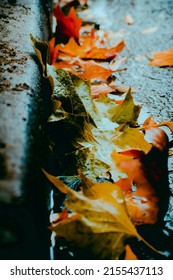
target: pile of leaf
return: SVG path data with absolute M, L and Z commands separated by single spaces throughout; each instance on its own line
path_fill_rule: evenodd
M 125 246 L 132 237 L 136 237 L 142 241 L 155 252 L 159 252 L 138 233 L 138 226 L 146 224 L 152 225 L 159 224 L 167 210 L 169 195 L 168 172 L 167 168 L 168 150 L 168 139 L 165 132 L 158 126 L 166 126 L 173 132 L 173 123 L 167 121 L 157 124 L 150 116 L 142 125 L 138 123 L 141 106 L 134 104 L 131 87 L 126 93 L 123 100 L 117 101 L 107 96 L 110 91 L 116 93 L 115 83 L 110 79 L 116 68 L 116 59 L 118 52 L 122 51 L 125 45 L 123 40 L 110 47 L 111 41 L 107 32 L 106 40 L 102 40 L 92 24 L 88 26 L 82 26 L 82 19 L 78 18 L 73 5 L 66 16 L 58 4 L 54 8 L 54 14 L 57 20 L 57 26 L 55 35 L 49 43 L 35 39 L 31 34 L 31 39 L 42 68 L 43 75 L 49 85 L 50 90 L 49 95 L 52 106 L 52 112 L 48 119 L 48 131 L 50 139 L 50 148 L 57 161 L 57 176 L 77 176 L 79 183 L 79 188 L 75 191 L 57 177 L 51 175 L 43 171 L 56 188 L 66 196 L 62 213 L 57 214 L 50 227 L 57 237 L 62 237 L 75 246 L 89 250 L 92 256 L 101 259 L 119 259 L 125 250 Z

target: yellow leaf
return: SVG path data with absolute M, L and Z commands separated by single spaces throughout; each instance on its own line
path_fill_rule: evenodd
M 68 218 L 55 220 L 51 225 L 51 230 L 55 232 L 57 235 L 65 238 L 72 243 L 82 248 L 87 248 L 100 259 L 118 259 L 121 254 L 125 249 L 125 240 L 130 237 L 135 236 L 142 240 L 153 249 L 155 249 L 151 246 L 140 237 L 135 227 L 129 217 L 126 206 L 123 192 L 120 187 L 112 183 L 97 183 L 93 185 L 89 181 L 88 189 L 90 185 L 90 192 L 92 195 L 92 200 L 91 198 L 73 190 L 72 190 L 58 179 L 45 172 L 46 175 L 57 188 L 67 193 L 67 199 L 64 204 L 72 211 L 72 215 Z
M 124 100 L 122 104 L 116 106 L 108 111 L 110 113 L 110 117 L 112 121 L 118 123 L 118 124 L 127 123 L 135 123 L 139 115 L 141 108 L 140 106 L 134 104 L 133 98 L 131 92 L 131 88 L 129 88 L 129 89 Z
M 152 145 L 147 142 L 144 138 L 144 134 L 137 129 L 135 128 L 130 128 L 129 126 L 125 125 L 122 126 L 118 128 L 115 128 L 116 133 L 117 131 L 118 136 L 113 139 L 114 143 L 119 149 L 123 151 L 132 149 L 136 150 L 140 150 L 146 152 L 144 153 L 148 153 L 150 150 L 152 146 Z

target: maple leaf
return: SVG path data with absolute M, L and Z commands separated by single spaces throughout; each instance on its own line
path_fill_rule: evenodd
M 117 148 L 118 146 L 119 150 L 119 151 L 123 151 L 131 149 L 142 151 L 146 153 L 147 154 L 150 150 L 152 146 L 152 145 L 147 142 L 144 138 L 144 133 L 135 128 L 130 128 L 130 127 L 126 125 L 122 125 L 117 128 L 115 128 L 115 136 L 113 140 Z
M 159 52 L 155 52 L 153 53 L 153 57 L 149 63 L 148 65 L 153 66 L 163 67 L 164 66 L 173 66 L 173 48 L 170 48 L 170 49 L 163 51 Z
M 110 48 L 98 48 L 95 44 L 93 37 L 86 37 L 83 42 L 82 45 L 78 45 L 72 36 L 66 45 L 62 46 L 59 46 L 59 52 L 70 55 L 69 56 L 84 58 L 87 59 L 99 59 L 103 60 L 110 59 L 116 57 L 118 52 L 121 52 L 125 45 L 123 40 L 122 40 L 116 44 L 115 45 L 114 47 Z M 59 58 L 61 58 L 61 54 L 59 53 Z
M 72 211 L 72 215 L 68 218 L 55 220 L 51 225 L 50 229 L 56 233 L 57 237 L 63 237 L 72 243 L 82 248 L 87 248 L 100 259 L 118 259 L 125 249 L 125 241 L 130 237 L 135 236 L 141 239 L 145 242 L 142 237 L 140 237 L 135 227 L 129 217 L 121 188 L 111 183 L 96 183 L 92 185 L 89 180 L 89 185 L 90 191 L 82 194 L 71 189 L 61 182 L 58 178 L 51 175 L 44 171 L 45 174 L 52 183 L 61 191 L 67 194 L 67 199 L 64 204 Z M 147 243 L 150 247 L 154 248 Z
M 54 16 L 56 17 L 57 21 L 57 32 L 61 34 L 68 37 L 68 38 L 73 37 L 75 40 L 79 38 L 79 31 L 82 24 L 82 19 L 78 18 L 75 11 L 74 7 L 71 7 L 68 16 L 65 16 L 61 10 L 60 6 L 57 3 L 54 8 Z
M 112 75 L 112 70 L 108 67 L 104 67 L 98 63 L 92 60 L 85 61 L 79 60 L 79 65 L 78 63 L 76 64 L 84 68 L 83 72 L 82 74 L 80 69 L 79 67 L 79 71 L 78 75 L 83 78 L 89 80 L 98 80 L 103 81 L 107 80 L 108 77 Z M 77 71 L 78 73 L 78 70 Z
M 130 124 L 135 124 L 139 115 L 141 108 L 141 106 L 137 105 L 134 104 L 133 98 L 131 92 L 131 88 L 129 88 L 124 100 L 122 103 L 117 105 L 107 98 L 102 99 L 102 102 L 104 102 L 108 104 L 108 108 L 107 113 L 109 119 L 113 122 L 115 122 L 119 124 L 127 123 Z M 111 103 L 111 107 L 110 105 Z
M 56 59 L 53 58 L 52 61 L 52 65 L 58 68 L 66 70 L 83 78 L 87 80 L 96 80 L 105 81 L 108 77 L 112 75 L 112 70 L 109 69 L 109 67 L 104 67 L 92 60 L 84 61 L 80 59 L 76 59 L 74 60 L 70 59 L 66 61 L 64 60 L 58 61 L 57 63 Z M 55 48 L 55 53 L 56 51 L 56 46 Z

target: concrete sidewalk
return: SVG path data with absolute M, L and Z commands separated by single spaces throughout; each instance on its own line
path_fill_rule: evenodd
M 50 1 L 33 0 L 29 1 L 23 0 L 2 0 L 0 3 L 0 9 L 1 21 L 0 25 L 1 35 L 1 67 L 0 122 L 0 219 L 0 258 L 5 259 L 49 259 L 49 237 L 47 227 L 48 223 L 47 198 L 46 190 L 39 188 L 43 182 L 40 172 L 40 167 L 43 156 L 42 152 L 45 147 L 44 138 L 42 128 L 44 122 L 42 108 L 41 83 L 41 77 L 40 72 L 33 55 L 34 53 L 30 39 L 30 33 L 41 39 L 48 40 L 50 27 L 49 16 L 51 6 Z

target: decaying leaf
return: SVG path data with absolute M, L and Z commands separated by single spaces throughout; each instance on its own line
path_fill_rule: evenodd
M 153 53 L 153 57 L 149 63 L 148 65 L 153 66 L 163 67 L 164 66 L 173 66 L 173 48 L 170 48 L 170 49 L 163 51 L 159 52 L 155 52 Z
M 58 237 L 64 237 L 70 242 L 80 247 L 89 249 L 98 259 L 118 259 L 125 249 L 125 241 L 130 237 L 135 236 L 142 239 L 145 242 L 139 235 L 135 227 L 129 218 L 124 199 L 123 191 L 117 185 L 110 183 L 98 183 L 88 186 L 90 189 L 89 195 L 83 194 L 72 190 L 65 185 L 58 179 L 49 174 L 44 171 L 44 172 L 48 178 L 59 190 L 67 193 L 67 198 L 65 205 L 72 211 L 72 215 L 62 220 L 58 219 L 51 224 L 51 230 L 55 232 Z

